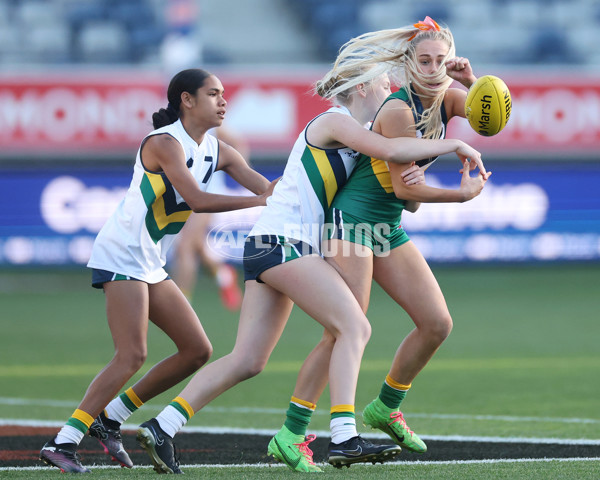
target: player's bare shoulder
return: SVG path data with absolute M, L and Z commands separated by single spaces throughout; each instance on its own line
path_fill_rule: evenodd
M 184 153 L 181 144 L 172 136 L 168 134 L 156 134 L 147 138 L 142 146 L 141 151 L 142 160 L 145 168 L 151 171 L 161 171 L 165 163 L 183 156 Z

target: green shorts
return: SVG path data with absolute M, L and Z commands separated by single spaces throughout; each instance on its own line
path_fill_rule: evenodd
M 399 221 L 392 223 L 376 223 L 365 220 L 347 213 L 333 207 L 329 212 L 327 222 L 325 226 L 325 234 L 326 238 L 344 240 L 370 248 L 376 256 L 386 256 L 393 249 L 409 241 L 409 237 L 403 229 Z

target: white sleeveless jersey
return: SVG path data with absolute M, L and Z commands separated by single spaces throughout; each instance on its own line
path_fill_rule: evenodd
M 105 270 L 131 277 L 150 283 L 156 283 L 165 279 L 168 275 L 164 269 L 167 252 L 192 211 L 172 185 L 164 173 L 147 171 L 141 162 L 141 146 L 137 153 L 131 184 L 125 197 L 100 231 L 94 243 L 88 267 Z M 201 189 L 205 192 L 218 161 L 218 140 L 207 133 L 199 146 L 186 132 L 180 120 L 174 123 L 153 131 L 142 141 L 142 146 L 150 136 L 161 134 L 169 134 L 180 143 L 184 151 L 188 169 L 198 182 Z
M 294 145 L 289 157 L 282 177 L 276 186 L 272 195 L 267 200 L 267 204 L 250 233 L 249 236 L 268 235 L 277 235 L 301 241 L 310 245 L 320 254 L 325 215 L 337 191 L 345 184 L 355 165 L 359 154 L 350 148 L 330 149 L 322 149 L 309 144 L 306 138 L 306 131 L 313 119 L 300 134 Z M 349 109 L 336 105 L 320 115 L 334 113 L 350 115 Z
M 211 177 L 208 187 L 206 191 L 209 193 L 227 195 L 226 179 L 227 175 L 224 171 L 220 170 L 221 171 L 215 171 Z M 217 128 L 212 128 L 207 132 L 218 139 Z

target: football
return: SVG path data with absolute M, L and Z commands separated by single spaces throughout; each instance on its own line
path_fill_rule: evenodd
M 479 134 L 483 136 L 492 136 L 501 132 L 508 122 L 511 112 L 512 102 L 510 92 L 504 81 L 495 76 L 490 75 L 486 75 L 479 78 L 470 88 L 467 94 L 465 105 L 465 111 L 466 117 L 471 127 Z

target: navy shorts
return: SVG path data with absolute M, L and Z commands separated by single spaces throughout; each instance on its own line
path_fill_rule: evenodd
M 313 247 L 306 243 L 297 240 L 282 236 L 273 235 L 247 236 L 244 247 L 244 257 L 243 261 L 244 271 L 244 280 L 255 280 L 260 283 L 264 283 L 258 278 L 263 272 L 273 267 L 304 256 L 315 254 Z
M 129 276 L 108 271 L 99 269 L 92 269 L 92 287 L 102 289 L 104 284 L 105 283 L 113 281 L 125 280 L 142 281 L 136 278 Z M 170 278 L 170 276 L 166 276 L 165 280 Z

